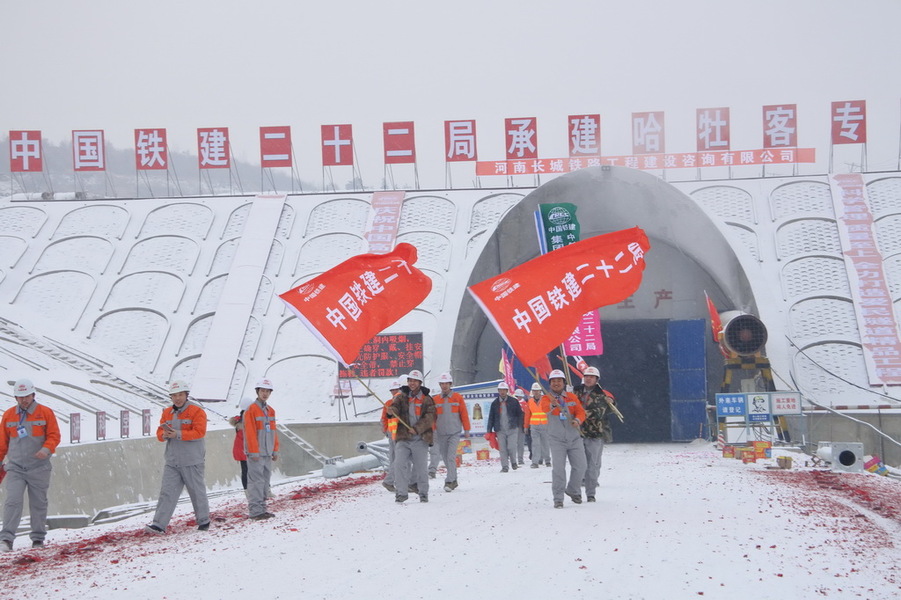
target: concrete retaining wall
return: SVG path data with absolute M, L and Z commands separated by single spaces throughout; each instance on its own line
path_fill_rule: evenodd
M 840 442 L 863 442 L 865 455 L 877 455 L 889 466 L 901 468 L 901 447 L 885 439 L 867 426 L 825 411 L 811 411 L 801 416 L 785 417 L 793 443 L 799 444 L 804 440 L 807 444 L 806 450 L 815 452 L 817 443 L 821 441 Z M 888 411 L 875 411 L 849 412 L 849 416 L 874 426 L 879 430 L 897 440 L 901 441 L 901 412 L 896 410 Z
M 110 507 L 156 501 L 162 477 L 164 444 L 152 438 L 117 440 L 61 447 L 53 458 L 53 474 L 50 491 L 49 515 L 85 515 L 93 517 L 99 511 Z M 335 424 L 295 424 L 288 426 L 326 457 L 338 455 L 349 457 L 357 455 L 356 446 L 357 441 L 372 441 L 382 438 L 379 423 L 339 423 Z M 231 457 L 235 431 L 229 429 L 208 431 L 206 438 L 206 464 L 205 473 L 208 490 L 240 489 L 240 465 Z M 303 475 L 321 468 L 322 464 L 284 436 L 281 440 L 281 455 L 273 474 L 273 480 Z

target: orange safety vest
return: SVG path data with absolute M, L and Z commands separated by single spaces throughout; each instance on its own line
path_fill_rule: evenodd
M 529 427 L 535 425 L 546 425 L 548 422 L 546 413 L 541 410 L 540 401 L 533 398 L 530 398 L 527 403 L 525 418 L 526 416 L 526 426 Z

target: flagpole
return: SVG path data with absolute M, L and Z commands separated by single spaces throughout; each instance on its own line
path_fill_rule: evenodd
M 350 367 L 351 374 L 352 373 L 354 378 L 359 381 L 374 398 L 381 403 L 383 407 L 387 404 L 381 400 L 378 396 L 360 377 L 356 375 L 355 371 Z M 409 425 L 408 425 L 399 415 L 395 416 L 401 424 L 405 426 L 411 431 L 415 432 L 415 429 Z
M 559 345 L 560 353 L 559 357 L 562 359 L 564 369 L 563 369 L 567 386 L 572 387 L 571 379 L 569 369 L 568 359 L 565 351 L 564 344 Z

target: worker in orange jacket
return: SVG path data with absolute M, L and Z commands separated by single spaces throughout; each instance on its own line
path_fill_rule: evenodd
M 244 431 L 245 451 L 248 458 L 248 505 L 249 519 L 258 520 L 271 518 L 275 515 L 267 510 L 266 504 L 267 490 L 270 486 L 272 462 L 277 461 L 279 449 L 279 437 L 276 427 L 275 410 L 267 403 L 274 388 L 270 379 L 264 378 L 258 382 L 255 388 L 257 396 L 256 400 L 244 411 Z
M 526 404 L 524 415 L 524 427 L 531 435 L 532 443 L 531 468 L 537 468 L 543 464 L 551 467 L 550 453 L 547 434 L 548 426 L 547 414 L 541 410 L 540 401 L 543 394 L 541 385 L 536 381 L 531 388 L 531 395 Z
M 189 388 L 186 382 L 176 379 L 170 385 L 169 389 L 172 405 L 167 407 L 163 411 L 157 431 L 157 440 L 166 443 L 164 468 L 160 494 L 152 523 L 144 528 L 148 533 L 163 534 L 168 526 L 183 489 L 187 488 L 199 530 L 206 531 L 210 525 L 210 511 L 205 482 L 205 438 L 207 426 L 207 415 L 199 405 L 189 399 Z
M 35 402 L 35 387 L 29 379 L 20 379 L 14 383 L 14 394 L 17 405 L 5 411 L 0 422 L 0 468 L 5 469 L 6 500 L 4 505 L 2 530 L 0 530 L 0 551 L 11 551 L 24 507 L 24 493 L 28 491 L 32 547 L 39 548 L 43 546 L 46 535 L 46 521 L 48 506 L 47 494 L 50 482 L 52 468 L 50 460 L 60 441 L 60 432 L 55 415 L 51 409 Z
M 581 504 L 581 486 L 588 466 L 580 428 L 587 416 L 579 399 L 573 393 L 565 391 L 565 375 L 560 369 L 554 369 L 548 376 L 550 389 L 549 394 L 544 395 L 541 400 L 541 410 L 548 415 L 548 436 L 552 459 L 552 493 L 555 508 L 562 508 L 564 493 L 570 497 L 574 503 Z M 571 468 L 568 484 L 566 476 L 566 464 L 568 458 Z

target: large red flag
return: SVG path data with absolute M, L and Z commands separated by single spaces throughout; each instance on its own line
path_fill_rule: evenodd
M 569 337 L 584 313 L 603 306 L 620 302 L 630 296 L 640 285 L 645 264 L 644 254 L 651 247 L 644 232 L 638 227 L 590 238 L 549 252 L 499 275 L 469 287 L 469 291 L 480 305 L 501 335 L 525 366 L 533 366 L 544 355 Z
M 280 295 L 294 313 L 327 348 L 347 366 L 354 362 L 361 348 L 374 336 L 400 319 L 423 301 L 431 291 L 432 283 L 430 278 L 413 266 L 417 259 L 417 249 L 410 244 L 400 243 L 388 254 L 366 254 L 353 257 L 305 283 Z

